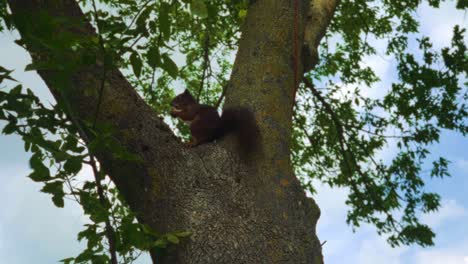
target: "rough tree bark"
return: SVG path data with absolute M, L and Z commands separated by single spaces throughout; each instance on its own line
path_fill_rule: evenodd
M 116 67 L 108 71 L 97 121 L 112 124 L 117 130 L 115 136 L 121 144 L 131 152 L 139 156 L 143 162 L 122 161 L 103 151 L 96 154 L 99 160 L 126 200 L 142 221 L 158 231 L 191 230 L 193 235 L 184 243 L 170 250 L 167 258 L 158 261 L 164 263 L 322 263 L 321 246 L 314 230 L 320 213 L 314 201 L 306 196 L 293 172 L 290 160 L 290 144 L 293 94 L 295 90 L 293 75 L 293 50 L 294 0 L 258 0 L 251 3 L 245 23 L 242 28 L 242 36 L 226 96 L 226 107 L 240 105 L 248 107 L 254 112 L 262 135 L 261 149 L 247 161 L 240 159 L 230 138 L 191 149 L 185 148 L 158 116 L 140 97 Z M 38 71 L 58 101 L 66 101 L 79 122 L 92 121 L 97 108 L 103 64 L 99 63 L 80 69 L 71 75 L 71 85 L 66 90 L 56 87 L 57 71 L 45 70 Z M 53 55 L 31 44 L 31 36 L 36 34 L 33 29 L 35 15 L 40 10 L 54 16 L 83 19 L 83 12 L 74 0 L 8 0 L 11 11 L 18 20 L 17 27 L 27 48 L 35 62 Z M 315 0 L 311 1 L 299 0 L 299 39 L 310 52 L 314 53 L 334 12 L 336 1 Z M 54 29 L 58 34 L 66 30 L 81 34 L 96 34 L 90 23 L 85 26 L 66 29 L 58 28 Z M 306 65 L 300 65 L 300 73 L 314 65 L 316 60 Z

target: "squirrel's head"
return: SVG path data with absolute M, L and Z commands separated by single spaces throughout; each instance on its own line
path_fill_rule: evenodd
M 172 106 L 171 115 L 176 116 L 177 116 L 177 113 L 181 113 L 187 111 L 190 106 L 197 103 L 195 99 L 191 94 L 187 88 L 184 92 L 178 95 L 172 100 L 171 105 Z

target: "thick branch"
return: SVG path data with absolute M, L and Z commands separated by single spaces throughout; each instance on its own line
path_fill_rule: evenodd
M 262 152 L 253 158 L 258 185 L 256 206 L 266 212 L 271 211 L 289 211 L 285 214 L 294 214 L 293 211 L 304 209 L 290 208 L 292 201 L 308 201 L 298 180 L 294 175 L 290 157 L 292 122 L 292 103 L 296 87 L 294 79 L 295 66 L 294 53 L 294 42 L 303 43 L 304 29 L 308 7 L 308 1 L 304 0 L 295 1 L 287 0 L 256 0 L 250 6 L 242 30 L 242 34 L 230 81 L 226 91 L 224 107 L 242 106 L 250 108 L 254 112 L 260 131 Z M 281 241 L 272 241 L 271 244 L 278 249 L 284 247 L 284 242 L 294 237 L 287 233 L 287 226 L 294 221 L 289 218 L 285 223 L 284 219 L 271 222 L 270 226 L 279 226 L 284 235 Z M 318 215 L 309 215 L 304 218 L 298 215 L 296 220 L 303 219 L 304 227 L 307 232 L 314 230 Z M 320 244 L 314 234 L 308 233 L 310 251 L 319 250 Z M 311 203 L 309 212 L 318 212 L 317 208 Z M 317 253 L 315 261 L 320 262 L 321 256 Z M 303 73 L 302 65 L 299 63 L 298 72 Z M 298 41 L 295 41 L 295 29 L 296 25 Z M 298 9 L 297 14 L 295 7 L 296 2 Z
M 230 87 L 226 92 L 226 106 L 237 105 L 248 105 L 255 111 L 263 136 L 263 141 L 267 154 L 277 157 L 289 157 L 292 111 L 291 106 L 297 86 L 294 80 L 294 69 L 296 64 L 294 52 L 296 42 L 306 44 L 300 51 L 299 57 L 303 59 L 298 69 L 300 79 L 301 73 L 310 70 L 317 62 L 317 48 L 334 14 L 338 0 L 309 0 L 289 1 L 257 0 L 253 2 L 248 11 L 247 17 L 243 26 L 242 35 L 230 82 Z M 296 4 L 298 4 L 298 12 L 296 12 Z
M 277 170 L 276 173 L 293 177 L 290 162 L 290 147 L 292 107 L 293 96 L 296 89 L 294 79 L 294 47 L 295 27 L 297 27 L 299 41 L 296 42 L 302 44 L 306 11 L 309 7 L 306 0 L 298 0 L 298 12 L 296 16 L 295 1 L 287 0 L 256 0 L 250 6 L 242 30 L 242 34 L 229 85 L 226 94 L 225 108 L 239 105 L 249 107 L 255 113 L 262 137 L 263 156 L 262 160 L 264 168 Z M 303 72 L 300 64 L 297 72 Z M 268 183 L 272 180 L 265 179 Z M 274 166 L 281 164 L 279 168 Z
M 310 0 L 310 7 L 307 15 L 307 19 L 305 27 L 304 44 L 303 54 L 304 72 L 310 71 L 317 64 L 318 60 L 318 53 L 317 49 L 320 42 L 324 36 L 327 29 L 335 12 L 337 6 L 340 0 Z

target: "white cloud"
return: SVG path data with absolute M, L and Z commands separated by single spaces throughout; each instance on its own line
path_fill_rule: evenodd
M 330 258 L 332 259 L 342 254 L 348 247 L 349 242 L 353 235 L 350 228 L 345 224 L 347 206 L 345 205 L 345 201 L 348 195 L 348 190 L 341 188 L 332 188 L 318 181 L 314 181 L 313 185 L 315 186 L 316 192 L 314 198 L 321 211 L 321 215 L 317 224 L 317 233 L 319 238 L 322 242 L 327 241 L 323 248 L 323 253 L 327 263 Z
M 421 32 L 426 35 L 429 35 L 434 45 L 434 47 L 439 49 L 446 46 L 450 44 L 451 39 L 454 25 L 466 25 L 466 14 L 464 10 L 455 10 L 455 1 L 451 1 L 449 2 L 442 2 L 439 9 L 435 9 L 428 6 L 427 3 L 422 4 L 417 13 L 419 15 L 421 23 Z
M 432 264 L 467 264 L 468 256 L 466 255 L 468 251 L 468 243 L 462 246 L 456 247 L 454 241 L 450 242 L 451 238 L 447 237 L 446 232 L 447 223 L 451 223 L 458 224 L 467 214 L 466 209 L 459 203 L 455 200 L 443 200 L 441 209 L 438 212 L 423 216 L 422 221 L 428 224 L 432 227 L 440 227 L 444 226 L 444 229 L 436 232 L 441 236 L 441 240 L 436 242 L 435 248 L 423 249 L 416 245 L 408 246 L 403 246 L 395 248 L 390 247 L 384 237 L 380 236 L 376 233 L 375 228 L 369 225 L 364 225 L 357 229 L 354 234 L 345 222 L 347 207 L 344 202 L 349 192 L 345 189 L 333 189 L 325 185 L 316 182 L 317 193 L 315 198 L 322 212 L 321 218 L 318 223 L 318 236 L 321 241 L 328 241 L 323 247 L 323 251 L 325 262 L 329 263 L 392 264 L 421 264 L 425 263 Z M 449 248 L 443 248 L 449 246 Z
M 29 88 L 44 102 L 55 102 L 54 98 L 41 78 L 36 71 L 24 71 L 25 67 L 31 62 L 31 57 L 23 48 L 14 43 L 14 40 L 19 38 L 17 34 L 8 32 L 0 32 L 1 66 L 14 71 L 11 76 L 17 80 L 25 87 Z M 9 81 L 5 81 L 5 84 L 12 88 L 19 83 Z
M 55 263 L 62 258 L 73 256 L 77 254 L 81 247 L 76 240 L 76 234 L 83 229 L 81 216 L 83 211 L 76 205 L 66 200 L 65 208 L 61 209 L 54 206 L 49 195 L 38 191 L 43 185 L 35 183 L 26 177 L 28 169 L 23 166 L 13 166 L 3 167 L 0 173 L 1 184 L 0 189 L 0 222 L 0 255 L 2 263 Z M 34 250 L 29 250 L 24 255 L 24 248 L 30 248 L 34 246 Z
M 468 159 L 465 159 L 461 158 L 456 161 L 456 166 L 464 173 L 468 173 Z
M 468 251 L 468 242 L 466 242 L 454 247 L 438 249 L 434 249 L 422 250 L 415 254 L 414 261 L 415 264 L 468 264 L 468 256 L 466 255 Z
M 409 249 L 407 247 L 391 248 L 384 239 L 385 238 L 375 236 L 374 238 L 369 239 L 362 241 L 360 248 L 357 255 L 357 259 L 356 263 L 365 264 L 373 264 L 377 263 L 382 264 L 398 264 L 402 263 L 401 255 Z
M 314 181 L 313 185 L 316 189 L 317 194 L 314 197 L 320 208 L 323 208 L 321 218 L 328 217 L 332 219 L 342 218 L 344 221 L 345 212 L 347 208 L 345 201 L 349 193 L 348 189 L 342 188 L 332 188 L 327 185 L 322 183 L 318 181 Z
M 449 254 L 451 253 L 443 252 L 425 252 L 423 253 L 419 253 L 417 258 L 417 264 L 463 264 L 463 258 L 460 256 L 456 256 Z
M 460 205 L 457 201 L 452 199 L 453 200 L 443 200 L 439 211 L 426 214 L 421 217 L 421 221 L 426 224 L 433 228 L 435 228 L 450 221 L 467 215 L 466 209 Z

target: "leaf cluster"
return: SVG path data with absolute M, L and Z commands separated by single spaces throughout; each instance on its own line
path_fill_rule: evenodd
M 140 161 L 123 148 L 113 137 L 113 131 L 110 126 L 101 124 L 94 127 L 90 125 L 86 128 L 94 138 L 87 144 L 78 136 L 77 127 L 71 122 L 60 104 L 50 107 L 44 106 L 29 88 L 23 93 L 21 84 L 8 91 L 0 91 L 0 120 L 7 122 L 2 133 L 7 134 L 17 134 L 23 138 L 25 151 L 33 153 L 29 163 L 32 171 L 28 177 L 37 182 L 44 183 L 41 192 L 50 194 L 53 202 L 58 207 L 64 207 L 66 199 L 79 203 L 89 220 L 84 229 L 78 235 L 78 241 L 86 240 L 86 246 L 83 252 L 75 257 L 63 259 L 63 263 L 106 263 L 110 261 L 106 230 L 111 226 L 113 239 L 120 263 L 130 263 L 140 256 L 143 251 L 158 249 L 162 255 L 165 248 L 172 244 L 178 244 L 181 239 L 190 235 L 188 231 L 180 231 L 163 234 L 157 234 L 147 226 L 139 223 L 116 189 L 101 170 L 97 170 L 98 176 L 94 181 L 78 174 L 84 166 L 89 166 L 93 158 L 92 153 L 109 149 L 116 158 L 136 162 Z M 10 76 L 11 71 L 0 66 L 0 82 L 6 80 L 15 81 Z M 104 199 L 100 198 L 98 184 L 102 190 Z
M 429 178 L 449 176 L 448 167 L 449 161 L 443 157 L 434 157 L 429 151 L 430 146 L 438 142 L 443 130 L 452 130 L 467 135 L 467 50 L 464 40 L 466 30 L 457 25 L 454 29 L 451 45 L 438 51 L 433 49 L 430 38 L 420 35 L 416 12 L 422 1 L 342 1 L 320 50 L 321 60 L 316 69 L 308 75 L 308 80 L 300 89 L 300 98 L 296 108 L 293 142 L 293 161 L 305 187 L 313 192 L 312 180 L 317 179 L 334 187 L 345 187 L 349 189 L 347 204 L 350 208 L 346 221 L 354 227 L 368 222 L 376 227 L 379 234 L 385 235 L 392 246 L 415 243 L 424 246 L 432 245 L 435 235 L 429 226 L 419 222 L 420 214 L 435 211 L 440 207 L 440 196 L 426 189 L 425 183 Z M 396 61 L 397 80 L 387 87 L 383 87 L 379 77 L 365 62 L 373 56 L 387 56 L 381 60 Z M 386 43 L 385 55 L 379 54 L 380 50 L 374 47 L 375 43 Z M 385 153 L 390 145 L 396 147 L 394 156 Z M 438 7 L 440 1 L 429 1 L 429 6 Z M 379 87 L 378 96 L 372 91 L 373 87 Z

